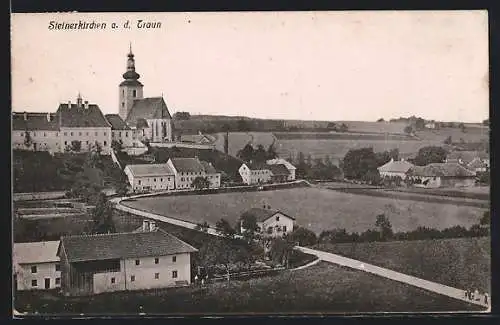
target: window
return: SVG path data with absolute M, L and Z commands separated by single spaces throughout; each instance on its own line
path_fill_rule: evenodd
M 107 141 L 104 141 L 104 146 L 108 145 L 107 144 Z
M 155 181 L 153 182 L 156 182 L 156 178 L 152 179 Z
M 111 282 L 113 285 L 116 281 L 115 282 L 115 277 L 113 277 L 111 278 Z
M 122 102 L 121 104 L 122 108 L 124 108 L 124 104 L 126 103 Z
M 32 266 L 31 269 L 31 273 L 36 274 L 37 272 L 37 266 Z
M 280 219 L 280 217 L 278 216 L 276 216 L 276 221 L 279 221 Z
M 56 264 L 55 266 L 55 270 L 58 271 L 60 271 L 60 264 Z
M 136 89 L 135 91 L 134 89 L 132 92 L 133 97 L 136 97 L 137 93 Z
M 122 89 L 122 96 L 124 96 L 124 89 Z
M 64 144 L 67 145 L 67 141 L 65 141 Z
M 272 234 L 273 230 L 273 228 L 272 227 L 268 227 L 267 232 L 268 234 Z
M 138 180 L 138 185 L 141 185 L 141 180 Z
M 175 263 L 176 261 L 176 256 L 172 256 L 172 262 Z
M 89 132 L 86 132 L 86 136 L 90 135 L 89 134 Z
M 87 146 L 89 143 L 88 139 L 86 142 Z
M 174 271 L 172 271 L 172 278 L 177 278 L 178 274 L 176 270 Z
M 125 132 L 125 137 L 128 137 L 128 132 Z
M 55 284 L 58 285 L 62 284 L 61 283 L 61 278 L 56 278 L 55 280 Z
M 135 260 L 135 265 L 140 265 L 140 260 L 138 259 Z
M 56 132 L 56 136 L 58 136 L 58 132 Z
M 104 134 L 105 137 L 107 135 L 105 131 Z
M 154 262 L 155 264 L 159 264 L 159 258 L 155 258 Z
M 121 138 L 122 133 L 120 130 L 118 133 Z
M 163 182 L 163 178 L 160 178 L 160 182 Z
M 43 135 L 45 138 L 47 136 L 45 132 L 44 131 Z
M 154 277 L 155 279 L 159 279 L 159 273 L 155 273 Z
M 283 226 L 283 232 L 287 232 L 287 227 L 285 226 Z
M 82 132 L 79 132 L 79 136 L 82 136 Z
M 36 132 L 33 132 L 33 135 L 36 136 Z
M 130 281 L 133 282 L 135 281 L 135 275 L 133 275 L 130 277 Z
M 73 132 L 70 132 L 70 136 L 73 136 Z
M 37 287 L 37 280 L 32 280 L 31 283 L 32 287 Z

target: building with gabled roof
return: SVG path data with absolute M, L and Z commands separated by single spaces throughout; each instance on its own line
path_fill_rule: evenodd
M 132 189 L 134 192 L 151 191 L 166 191 L 175 189 L 175 172 L 165 163 L 160 164 L 129 164 L 124 169 L 124 173 L 126 174 Z
M 171 115 L 165 102 L 162 96 L 145 98 L 143 95 L 143 89 L 144 85 L 138 80 L 140 76 L 135 70 L 135 62 L 134 55 L 130 47 L 127 62 L 127 71 L 122 75 L 124 80 L 119 84 L 119 115 L 124 122 L 131 128 L 136 130 L 136 136 L 140 139 L 155 142 L 173 141 L 173 123 Z
M 404 160 L 395 161 L 392 157 L 391 160 L 385 164 L 377 168 L 379 172 L 381 177 L 400 177 L 404 180 L 406 178 L 406 174 L 410 168 L 414 166 L 413 164 Z
M 246 231 L 243 225 L 244 219 L 249 218 L 253 219 L 257 222 L 258 230 L 264 237 L 280 237 L 293 231 L 295 220 L 296 219 L 278 210 L 271 209 L 268 205 L 263 208 L 252 208 L 242 213 L 240 217 L 240 229 L 243 234 Z
M 59 241 L 46 241 L 44 242 L 36 242 L 14 243 L 13 248 L 13 257 L 12 262 L 14 274 L 14 283 L 17 290 L 46 290 L 60 287 L 61 279 L 60 266 L 59 264 L 60 260 L 56 253 L 59 245 Z
M 106 114 L 105 116 L 108 122 L 111 126 L 111 137 L 112 141 L 116 141 L 121 143 L 122 148 L 126 148 L 133 147 L 135 142 L 134 139 L 134 132 L 121 118 L 118 114 Z
M 177 238 L 158 228 L 135 232 L 72 236 L 62 237 L 57 253 L 61 261 L 61 287 L 64 295 L 90 295 L 105 292 L 128 290 L 138 290 L 188 285 L 191 281 L 191 254 L 197 252 L 195 248 Z
M 292 164 L 286 160 L 281 158 L 274 158 L 276 159 L 271 159 L 266 161 L 266 164 L 269 165 L 284 165 L 287 169 L 289 173 L 287 179 L 289 181 L 294 181 L 296 178 L 295 171 L 296 173 L 296 167 Z
M 412 181 L 414 186 L 430 188 L 445 187 L 467 187 L 475 185 L 476 174 L 457 163 L 434 163 L 424 166 L 414 166 L 408 170 L 407 177 Z
M 262 163 L 243 163 L 238 170 L 241 177 L 244 183 L 248 185 L 258 184 L 262 184 L 271 182 L 271 178 L 272 174 L 268 164 Z
M 210 162 L 202 161 L 196 157 L 194 158 L 171 158 L 166 162 L 173 171 L 175 175 L 175 189 L 194 189 L 193 182 L 197 177 L 202 177 L 207 179 L 209 184 L 209 188 L 219 188 L 221 183 L 221 174 L 214 168 Z
M 489 163 L 488 163 L 484 160 L 478 157 L 475 157 L 472 161 L 467 164 L 467 167 L 468 169 L 477 173 L 485 172 L 489 170 Z

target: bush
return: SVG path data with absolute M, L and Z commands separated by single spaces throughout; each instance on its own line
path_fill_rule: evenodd
M 315 233 L 312 231 L 308 229 L 300 227 L 297 228 L 297 229 L 293 231 L 290 235 L 290 240 L 292 240 L 292 242 L 297 243 L 302 246 L 309 246 L 314 245 L 316 244 L 318 240 Z

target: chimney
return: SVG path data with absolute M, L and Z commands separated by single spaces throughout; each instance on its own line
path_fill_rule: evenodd
M 77 107 L 80 108 L 82 107 L 82 99 L 80 95 L 80 93 L 77 98 Z
M 88 101 L 84 101 L 84 108 L 87 109 L 88 109 L 89 105 L 89 102 Z
M 152 231 L 156 231 L 157 227 L 156 229 L 156 225 L 155 221 L 150 221 L 149 224 L 149 231 L 154 232 Z
M 149 220 L 143 220 L 142 229 L 143 232 L 145 232 L 149 231 Z
M 23 115 L 25 122 L 27 119 L 27 112 L 24 112 Z
M 71 101 L 68 101 L 68 108 L 71 109 Z

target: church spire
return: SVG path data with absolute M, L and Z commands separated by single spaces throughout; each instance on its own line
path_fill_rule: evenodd
M 132 51 L 131 41 L 129 45 L 129 50 L 127 62 L 127 71 L 123 74 L 123 78 L 127 80 L 136 80 L 140 78 L 139 74 L 135 72 L 135 62 L 134 55 Z

